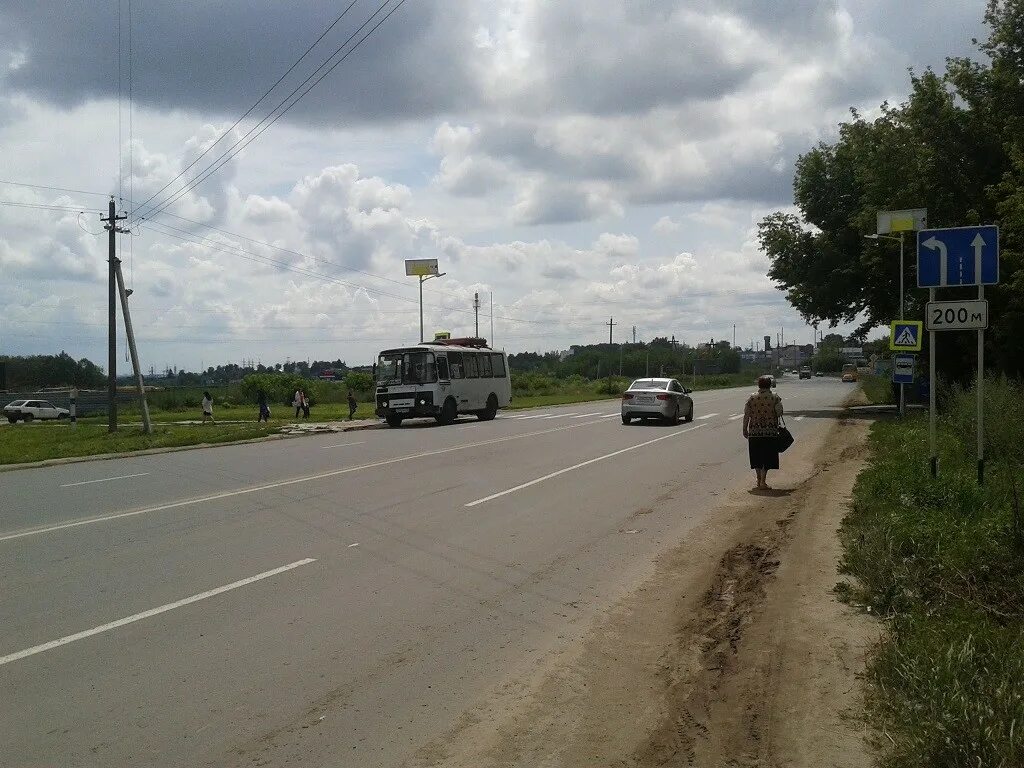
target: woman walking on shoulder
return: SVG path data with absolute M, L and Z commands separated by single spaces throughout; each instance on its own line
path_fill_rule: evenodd
M 204 391 L 203 395 L 202 404 L 203 418 L 201 422 L 205 424 L 207 421 L 214 422 L 213 413 L 212 409 L 213 405 L 212 397 L 208 391 Z
M 781 398 L 772 391 L 772 377 L 762 375 L 758 380 L 758 391 L 750 396 L 745 406 L 743 421 L 743 435 L 748 441 L 748 449 L 751 469 L 756 471 L 758 489 L 770 489 L 766 481 L 767 471 L 779 468 L 779 452 L 778 448 L 779 420 L 784 413 Z

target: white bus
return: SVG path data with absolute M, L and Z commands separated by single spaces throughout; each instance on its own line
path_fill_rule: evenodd
M 500 408 L 509 406 L 511 399 L 510 373 L 505 353 L 491 350 L 483 339 L 465 338 L 438 341 L 382 351 L 376 365 L 376 414 L 393 427 L 399 427 L 405 418 L 434 417 L 439 424 L 450 424 L 461 414 L 474 414 L 481 420 L 492 420 Z

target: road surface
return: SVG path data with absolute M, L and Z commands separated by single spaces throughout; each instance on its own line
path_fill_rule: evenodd
M 467 419 L 448 427 L 411 423 L 399 430 L 371 430 L 0 473 L 0 749 L 5 766 L 84 766 L 401 765 L 518 669 L 557 649 L 633 582 L 658 553 L 677 543 L 713 509 L 720 493 L 752 480 L 738 418 L 750 388 L 695 393 L 695 422 L 676 426 L 620 424 L 617 401 L 508 413 L 489 423 Z M 796 440 L 827 429 L 851 386 L 825 379 L 779 381 Z

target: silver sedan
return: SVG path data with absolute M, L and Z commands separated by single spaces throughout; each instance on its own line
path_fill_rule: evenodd
M 694 413 L 694 407 L 690 392 L 675 379 L 663 378 L 643 378 L 634 381 L 623 395 L 621 403 L 621 416 L 623 424 L 629 424 L 633 418 L 647 419 L 656 418 L 676 424 L 681 420 L 692 421 Z

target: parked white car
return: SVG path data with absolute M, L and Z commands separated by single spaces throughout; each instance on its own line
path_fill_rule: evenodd
M 70 412 L 66 409 L 57 407 L 47 401 L 39 400 L 17 400 L 10 403 L 3 408 L 3 414 L 12 425 L 21 419 L 27 423 L 36 419 L 43 420 L 57 420 L 70 417 Z

